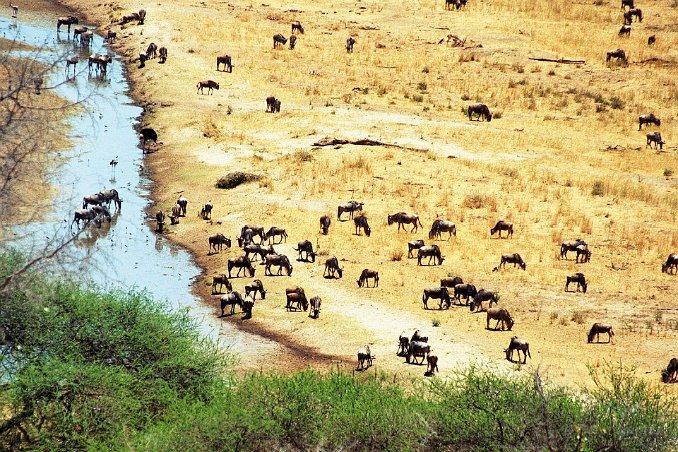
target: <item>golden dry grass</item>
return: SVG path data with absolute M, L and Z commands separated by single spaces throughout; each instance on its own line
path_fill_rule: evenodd
M 678 279 L 659 272 L 664 258 L 678 249 L 678 194 L 675 179 L 664 176 L 666 169 L 678 169 L 675 143 L 676 45 L 678 10 L 665 0 L 642 6 L 646 16 L 627 40 L 616 37 L 622 19 L 617 2 L 604 2 L 599 6 L 562 0 L 535 3 L 525 0 L 472 1 L 465 12 L 444 11 L 444 1 L 390 2 L 314 2 L 293 13 L 283 1 L 255 7 L 245 2 L 211 5 L 181 0 L 146 6 L 148 18 L 145 26 L 127 26 L 119 49 L 131 56 L 152 42 L 169 47 L 168 63 L 131 71 L 136 97 L 153 103 L 145 120 L 158 130 L 165 145 L 148 159 L 156 182 L 155 198 L 160 208 L 169 209 L 182 189 L 193 213 L 209 198 L 215 203 L 214 223 L 208 224 L 190 214 L 169 237 L 192 250 L 205 272 L 196 290 L 210 303 L 216 302 L 204 285 L 239 249 L 208 257 L 206 236 L 220 230 L 233 238 L 244 223 L 282 226 L 290 232 L 290 243 L 278 248 L 296 259 L 292 244 L 309 238 L 323 257 L 337 255 L 346 269 L 343 281 L 323 280 L 321 266 L 296 262 L 292 278 L 262 278 L 272 297 L 256 306 L 253 321 L 233 323 L 290 344 L 308 344 L 318 352 L 350 360 L 359 345 L 373 342 L 382 370 L 417 373 L 394 356 L 398 334 L 411 326 L 427 329 L 444 368 L 479 360 L 506 368 L 501 352 L 512 333 L 487 332 L 482 314 L 471 315 L 466 307 L 440 312 L 422 311 L 421 290 L 444 276 L 459 275 L 478 286 L 497 290 L 517 321 L 513 332 L 532 341 L 533 366 L 544 366 L 555 379 L 577 383 L 604 360 L 623 359 L 654 379 L 676 352 Z M 409 239 L 426 237 L 431 223 L 437 216 L 457 222 L 458 237 L 439 243 L 447 260 L 442 267 L 417 267 L 413 259 L 397 258 Z M 323 313 L 318 321 L 284 311 L 282 292 L 288 285 L 300 285 L 323 298 Z M 373 232 L 370 238 L 354 236 L 352 222 L 336 222 L 336 206 L 350 199 L 363 200 Z M 645 131 L 637 131 L 637 115 L 651 111 L 661 117 L 665 153 L 645 148 Z M 588 241 L 594 254 L 590 263 L 584 265 L 558 259 L 560 242 L 578 237 Z M 217 177 L 235 170 L 264 174 L 267 182 L 220 192 L 213 187 Z M 386 215 L 400 210 L 418 214 L 426 230 L 415 235 L 386 226 Z M 586 345 L 587 328 L 595 321 L 612 322 L 617 333 L 615 345 Z M 306 30 L 293 50 L 272 50 L 273 33 L 289 34 L 291 20 L 300 20 Z M 406 147 L 312 146 L 325 136 L 350 139 L 369 138 Z M 499 113 L 491 123 L 470 123 L 462 112 L 467 104 L 482 101 Z M 563 293 L 565 276 L 582 270 L 590 281 L 588 294 Z M 527 272 L 511 268 L 492 273 L 502 253 L 519 252 L 527 262 Z M 513 240 L 490 239 L 488 229 L 501 217 L 515 223 Z M 363 268 L 379 269 L 381 280 L 378 289 L 358 289 L 355 279 Z M 605 51 L 622 46 L 632 61 L 628 67 L 605 66 Z M 449 32 L 481 44 L 483 48 L 459 49 L 437 43 Z M 104 22 L 118 10 L 70 0 Z M 258 359 L 245 351 L 245 367 L 290 367 L 289 363 Z M 210 96 L 194 93 L 197 80 L 219 80 L 221 89 Z M 215 71 L 215 55 L 232 54 L 235 66 L 232 74 Z M 266 114 L 264 99 L 271 94 L 282 100 L 282 114 Z M 585 59 L 579 66 L 532 61 L 530 57 Z M 334 219 L 328 236 L 319 235 L 318 218 L 326 213 Z M 349 33 L 357 38 L 354 54 L 346 54 L 343 47 Z M 644 45 L 649 33 L 658 35 L 655 48 Z M 652 57 L 667 60 L 668 64 L 639 64 Z M 121 1 L 122 10 L 135 10 L 135 2 Z M 323 368 L 328 361 L 308 361 Z

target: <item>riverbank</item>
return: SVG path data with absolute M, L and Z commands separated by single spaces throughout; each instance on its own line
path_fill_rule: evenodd
M 227 259 L 241 254 L 237 248 L 208 256 L 207 236 L 220 231 L 233 239 L 243 224 L 286 227 L 290 241 L 275 248 L 293 260 L 292 277 L 263 277 L 263 266 L 256 269 L 270 295 L 256 305 L 253 319 L 227 318 L 222 320 L 282 344 L 276 355 L 240 351 L 243 369 L 267 368 L 293 370 L 310 365 L 323 369 L 344 361 L 353 366 L 356 349 L 370 342 L 380 369 L 404 375 L 420 375 L 424 371 L 395 356 L 398 334 L 414 328 L 425 330 L 446 374 L 456 366 L 480 361 L 509 372 L 516 369 L 505 361 L 502 351 L 514 333 L 532 342 L 532 366 L 546 367 L 557 381 L 581 382 L 605 360 L 625 360 L 653 379 L 676 350 L 675 278 L 660 273 L 661 262 L 678 247 L 674 179 L 662 177 L 665 169 L 678 168 L 674 149 L 659 155 L 644 149 L 644 132 L 634 132 L 634 116 L 651 108 L 671 123 L 671 68 L 647 72 L 640 67 L 612 71 L 599 62 L 599 49 L 538 33 L 538 24 L 583 21 L 582 17 L 552 17 L 550 10 L 512 11 L 508 4 L 478 5 L 460 13 L 443 11 L 437 3 L 402 6 L 317 3 L 300 12 L 279 4 L 255 9 L 245 3 L 205 6 L 183 1 L 148 6 L 145 25 L 113 26 L 119 38 L 113 46 L 130 60 L 152 42 L 169 49 L 167 64 L 149 61 L 144 69 L 128 64 L 133 96 L 145 109 L 142 125 L 155 128 L 164 144 L 145 160 L 153 180 L 156 205 L 167 212 L 181 193 L 189 199 L 189 215 L 165 236 L 190 251 L 204 272 L 193 289 L 217 313 L 218 298 L 210 294 L 210 275 L 224 272 Z M 443 311 L 422 310 L 421 291 L 443 277 L 457 274 L 483 288 L 498 290 L 517 323 L 512 332 L 485 331 L 485 314 L 471 315 L 465 306 Z M 406 234 L 386 225 L 386 215 L 401 210 L 419 214 L 426 229 L 437 215 L 457 222 L 458 237 L 438 243 L 447 259 L 442 267 L 420 267 L 406 257 L 406 242 L 427 234 Z M 319 320 L 284 311 L 284 288 L 295 284 L 324 299 Z M 371 238 L 355 236 L 352 222 L 338 222 L 334 214 L 337 205 L 351 199 L 363 200 L 373 229 Z M 103 26 L 140 6 L 128 0 L 114 7 L 67 0 Z M 594 249 L 590 265 L 557 259 L 561 240 L 584 237 Z M 223 191 L 213 188 L 217 178 L 236 169 L 264 175 L 263 181 Z M 586 331 L 595 320 L 615 324 L 614 345 L 586 346 Z M 295 49 L 272 50 L 271 35 L 288 32 L 292 20 L 301 20 L 306 28 Z M 496 116 L 491 123 L 469 123 L 459 109 L 480 99 L 491 105 Z M 583 67 L 528 62 L 528 56 L 566 52 L 591 61 Z M 436 44 L 443 33 L 454 30 L 484 44 L 482 48 L 461 50 Z M 402 147 L 313 146 L 325 137 L 351 139 L 369 138 Z M 563 293 L 565 276 L 583 270 L 591 283 L 587 294 Z M 489 239 L 487 231 L 499 217 L 513 221 L 517 231 L 512 240 Z M 492 272 L 502 253 L 519 252 L 528 263 L 526 272 L 510 269 Z M 296 262 L 293 244 L 308 238 L 320 254 L 316 264 Z M 322 277 L 324 259 L 335 254 L 343 262 L 345 279 L 334 281 Z M 360 289 L 354 282 L 363 267 L 380 270 L 380 288 Z M 596 30 L 613 23 L 614 12 L 596 8 L 586 24 Z M 214 56 L 231 53 L 235 64 L 233 73 L 215 72 Z M 195 94 L 196 82 L 209 78 L 221 83 L 213 95 Z M 216 205 L 211 223 L 199 219 L 195 214 L 208 199 Z M 264 113 L 266 96 L 282 98 L 281 115 Z M 318 233 L 318 218 L 325 213 L 334 219 L 328 237 Z M 348 33 L 358 38 L 353 55 L 342 49 Z M 639 59 L 651 53 L 634 40 L 628 42 Z M 676 35 L 666 30 L 660 50 L 669 48 Z M 606 43 L 606 33 L 595 32 L 594 43 Z M 663 137 L 671 143 L 673 129 L 662 126 Z M 247 279 L 234 279 L 234 289 L 241 291 Z M 506 26 L 524 22 L 527 33 Z M 662 22 L 676 14 L 662 10 Z

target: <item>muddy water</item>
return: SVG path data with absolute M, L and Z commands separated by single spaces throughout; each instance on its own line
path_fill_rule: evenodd
M 201 272 L 187 252 L 154 233 L 144 211 L 149 205 L 150 183 L 143 169 L 143 157 L 134 127 L 142 111 L 127 94 L 128 86 L 120 57 L 107 49 L 101 37 L 95 36 L 92 50 L 84 50 L 73 44 L 63 28 L 58 39 L 55 29 L 55 13 L 21 9 L 18 20 L 11 19 L 6 11 L 0 18 L 0 37 L 16 39 L 41 49 L 37 58 L 52 60 L 60 55 L 79 55 L 77 76 L 68 81 L 61 63 L 44 86 L 54 86 L 58 94 L 72 101 L 83 101 L 83 112 L 70 119 L 72 149 L 59 155 L 63 157 L 50 182 L 59 189 L 53 210 L 42 220 L 16 230 L 16 245 L 25 250 L 35 250 L 55 238 L 70 237 L 77 228 L 69 226 L 75 208 L 81 207 L 82 196 L 106 188 L 117 188 L 123 201 L 121 211 L 114 214 L 112 223 L 98 229 L 90 225 L 75 242 L 66 265 L 71 274 L 83 275 L 80 279 L 97 284 L 106 289 L 130 289 L 145 290 L 156 299 L 165 301 L 173 308 L 186 309 L 199 325 L 202 332 L 234 351 L 255 348 L 260 351 L 272 350 L 277 346 L 256 336 L 246 334 L 214 317 L 211 309 L 202 304 L 191 292 L 192 279 Z M 109 53 L 115 57 L 106 78 L 102 80 L 88 76 L 86 57 L 91 53 Z M 108 164 L 114 158 L 119 162 L 115 168 Z

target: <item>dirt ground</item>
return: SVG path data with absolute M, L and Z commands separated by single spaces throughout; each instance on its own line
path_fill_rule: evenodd
M 222 320 L 282 344 L 275 354 L 239 349 L 242 370 L 354 367 L 357 348 L 368 343 L 377 357 L 375 368 L 406 378 L 423 376 L 424 368 L 405 364 L 396 354 L 398 334 L 418 328 L 427 333 L 444 375 L 472 362 L 505 371 L 521 371 L 521 366 L 507 362 L 503 352 L 513 334 L 529 340 L 532 351 L 526 369 L 538 368 L 555 381 L 576 385 L 588 382 L 588 369 L 610 361 L 631 365 L 653 382 L 678 350 L 678 277 L 660 272 L 668 254 L 678 252 L 678 188 L 672 172 L 678 170 L 676 132 L 678 10 L 669 0 L 640 5 L 646 15 L 626 39 L 616 35 L 623 20 L 618 2 L 471 0 L 464 11 L 445 11 L 443 0 L 334 2 L 202 2 L 182 0 L 145 4 L 129 1 L 98 3 L 66 0 L 96 22 L 119 33 L 114 47 L 131 60 L 151 42 L 168 47 L 167 63 L 150 60 L 142 70 L 130 61 L 133 95 L 147 110 L 142 122 L 158 131 L 162 145 L 146 158 L 155 182 L 156 209 L 170 210 L 181 193 L 189 199 L 189 214 L 166 235 L 191 251 L 203 271 L 194 289 L 218 313 L 218 296 L 211 295 L 211 275 L 225 272 L 227 259 L 243 254 L 234 242 L 243 224 L 284 227 L 290 237 L 275 249 L 291 258 L 294 268 L 292 276 L 264 277 L 264 266 L 255 267 L 269 294 L 255 305 L 253 319 L 243 320 L 240 314 Z M 453 274 L 486 289 L 496 290 L 516 321 L 513 331 L 487 331 L 485 313 L 470 313 L 468 306 L 423 310 L 422 290 Z M 419 266 L 407 256 L 407 241 L 422 238 L 429 244 L 428 230 L 437 216 L 457 223 L 457 237 L 436 241 L 446 258 L 442 266 Z M 297 285 L 324 301 L 319 320 L 285 310 L 284 288 Z M 371 237 L 354 235 L 353 221 L 337 221 L 336 206 L 351 199 L 362 201 L 372 228 Z M 592 250 L 591 262 L 582 264 L 558 258 L 561 241 L 584 238 Z M 387 225 L 386 215 L 401 211 L 418 214 L 424 226 L 412 234 Z M 263 179 L 228 190 L 214 188 L 218 177 L 237 170 L 259 174 Z M 595 321 L 614 325 L 613 344 L 586 344 L 586 332 Z M 292 20 L 304 24 L 294 49 L 273 49 L 272 36 L 277 32 L 289 37 Z M 469 122 L 464 109 L 476 101 L 486 103 L 494 113 L 492 122 Z M 566 275 L 583 271 L 590 285 L 587 294 L 563 291 Z M 218 231 L 233 239 L 233 248 L 210 256 L 206 237 Z M 299 262 L 293 247 L 302 239 L 309 239 L 320 254 L 315 263 Z M 371 139 L 393 146 L 313 145 L 324 138 Z M 520 253 L 527 263 L 526 271 L 509 267 L 493 272 L 503 253 Z M 345 274 L 341 280 L 323 279 L 324 260 L 332 255 L 339 258 Z M 511 239 L 490 238 L 489 228 L 501 218 L 514 223 L 515 233 Z M 145 25 L 109 25 L 142 5 L 148 11 Z M 355 281 L 364 267 L 380 271 L 379 288 L 359 288 Z M 629 56 L 629 65 L 605 64 L 606 51 L 623 47 Z M 645 133 L 658 129 L 666 142 L 662 153 L 646 147 Z M 638 115 L 653 112 L 662 124 L 638 131 Z M 231 54 L 234 72 L 216 71 L 216 55 Z M 209 79 L 220 83 L 212 95 L 196 93 L 196 82 Z M 282 101 L 280 114 L 265 113 L 265 97 L 273 95 Z M 208 199 L 215 205 L 211 222 L 200 219 L 196 213 Z M 328 236 L 320 234 L 318 218 L 325 213 L 333 219 Z M 466 40 L 464 49 L 446 44 L 448 33 Z M 580 65 L 539 61 L 530 58 L 585 60 Z M 234 289 L 240 291 L 251 278 L 233 278 Z M 348 36 L 356 38 L 353 54 L 344 50 Z M 655 34 L 658 42 L 649 48 L 648 35 Z

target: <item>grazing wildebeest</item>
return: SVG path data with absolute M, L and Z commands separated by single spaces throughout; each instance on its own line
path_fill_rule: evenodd
M 628 63 L 627 55 L 623 49 L 614 49 L 616 50 L 611 50 L 606 53 L 606 62 L 610 62 L 611 59 L 614 58 L 619 62 L 620 61 L 624 64 Z
M 397 356 L 405 356 L 409 347 L 409 343 L 410 341 L 408 336 L 406 336 L 404 332 L 399 336 L 399 340 L 398 349 L 396 353 Z
M 224 71 L 226 71 L 230 73 L 232 72 L 232 66 L 233 68 L 231 56 L 227 55 L 216 56 L 217 70 L 218 71 L 219 71 L 219 67 L 222 63 L 224 66 Z
M 583 240 L 579 239 L 567 241 L 562 242 L 560 252 L 560 259 L 567 259 L 567 253 L 570 251 L 576 251 L 578 246 L 583 246 L 587 247 L 587 243 Z
M 576 283 L 577 285 L 576 291 L 579 292 L 580 290 L 586 294 L 587 288 L 587 283 L 585 277 L 583 273 L 576 273 L 566 277 L 566 282 L 565 291 L 569 291 L 569 283 Z
M 322 232 L 323 235 L 327 235 L 328 233 L 329 228 L 331 224 L 331 219 L 328 215 L 324 215 L 320 217 L 320 228 Z
M 253 299 L 256 299 L 256 294 L 259 293 L 262 300 L 266 299 L 266 291 L 261 280 L 259 279 L 255 279 L 250 283 L 245 286 L 245 295 L 248 296 L 252 293 Z
M 427 357 L 427 370 L 425 374 L 426 375 L 433 375 L 434 373 L 439 371 L 437 363 L 438 363 L 438 357 L 429 353 Z
M 406 229 L 404 225 L 407 224 L 412 224 L 413 226 L 410 232 L 418 231 L 418 226 L 423 226 L 417 215 L 413 215 L 402 212 L 398 212 L 387 217 L 388 225 L 392 225 L 394 222 L 398 223 L 398 232 L 401 228 L 404 230 Z
M 430 352 L 430 346 L 427 342 L 417 341 L 410 341 L 406 357 L 406 362 L 409 364 L 412 360 L 416 364 L 423 364 L 425 358 Z M 421 358 L 421 362 L 417 362 L 417 358 Z
M 268 255 L 264 258 L 265 268 L 265 275 L 273 276 L 271 269 L 272 266 L 277 266 L 278 270 L 276 275 L 279 276 L 282 274 L 282 269 L 285 268 L 287 276 L 291 276 L 293 269 L 292 265 L 291 265 L 287 256 L 275 254 L 276 255 Z
M 243 247 L 243 252 L 244 250 L 246 256 L 249 258 L 250 254 L 252 254 L 255 256 L 259 256 L 263 264 L 264 259 L 269 253 L 270 249 L 259 244 L 249 243 Z M 253 257 L 252 261 L 256 260 Z
M 263 226 L 250 225 L 246 225 L 241 228 L 240 236 L 238 238 L 238 243 L 240 247 L 253 243 L 253 238 L 257 235 L 260 239 L 260 243 L 263 243 L 266 237 Z
M 310 257 L 310 262 L 315 262 L 316 253 L 313 251 L 313 247 L 312 243 L 308 240 L 305 240 L 298 242 L 298 248 L 292 248 L 299 253 L 298 260 L 303 260 L 308 262 Z M 302 259 L 302 253 L 305 252 L 306 256 Z
M 265 233 L 264 240 L 268 240 L 269 244 L 273 239 L 273 244 L 277 244 L 281 243 L 284 239 L 285 243 L 288 236 L 285 229 L 273 226 Z M 280 241 L 276 242 L 275 237 L 280 236 Z
M 374 357 L 371 353 L 371 350 L 368 344 L 359 349 L 357 354 L 358 364 L 358 370 L 363 370 L 368 368 L 372 366 Z
M 351 200 L 347 203 L 338 206 L 338 220 L 341 220 L 341 214 L 345 212 L 349 212 L 349 219 L 353 219 L 355 211 L 362 211 L 364 203 Z
M 662 382 L 667 383 L 673 383 L 678 381 L 678 358 L 674 357 L 670 361 L 666 369 L 662 371 Z
M 655 44 L 656 42 L 656 36 L 654 35 L 652 35 L 648 37 L 648 41 L 647 42 L 648 46 L 651 46 Z
M 287 42 L 287 38 L 286 38 L 281 34 L 275 34 L 273 37 L 273 46 L 274 50 L 277 46 L 283 47 Z
M 490 229 L 491 237 L 498 231 L 498 237 L 501 238 L 501 231 L 507 231 L 507 238 L 512 237 L 513 233 L 513 224 L 500 219 L 495 225 L 495 226 Z
M 204 204 L 199 213 L 199 216 L 204 219 L 207 220 L 207 219 L 211 219 L 211 214 L 214 206 L 213 205 L 210 199 L 208 202 Z
M 142 9 L 138 11 L 140 12 L 133 12 L 125 15 L 121 18 L 120 23 L 122 25 L 135 20 L 138 21 L 138 25 L 143 25 L 145 20 L 146 15 L 146 11 Z
M 157 53 L 158 47 L 155 43 L 151 42 L 147 48 L 146 53 L 147 60 L 148 59 L 152 59 L 157 57 Z
M 71 56 L 66 59 L 66 66 L 65 70 L 68 77 L 70 65 L 71 66 L 73 66 L 74 77 L 76 73 L 76 67 L 79 60 L 77 56 Z
M 110 43 L 114 42 L 117 37 L 117 32 L 111 31 L 113 30 L 108 30 L 105 39 L 103 40 Z
M 374 283 L 373 282 L 373 287 L 378 287 L 379 281 L 379 276 L 378 271 L 368 269 L 364 269 L 361 273 L 360 277 L 357 281 L 358 287 L 369 287 L 368 279 L 373 279 Z
M 531 358 L 529 343 L 523 339 L 516 336 L 513 336 L 507 349 L 504 350 L 506 357 L 507 361 L 513 362 L 513 351 L 516 350 L 518 354 L 518 362 L 520 362 L 520 352 L 522 351 L 524 355 L 524 359 L 522 363 L 526 365 L 526 360 L 528 356 Z
M 105 202 L 109 207 L 111 202 L 114 202 L 116 209 L 117 210 L 121 209 L 121 205 L 122 201 L 119 197 L 118 191 L 114 189 L 104 189 L 98 193 L 104 203 Z
M 291 50 L 293 50 L 295 48 L 297 37 L 296 35 L 291 35 L 289 39 L 289 45 Z
M 61 31 L 60 30 L 60 26 L 63 25 L 67 25 L 68 28 L 67 33 L 70 34 L 70 31 L 71 25 L 76 25 L 79 23 L 77 18 L 73 16 L 68 16 L 64 17 L 59 17 L 57 20 L 57 32 Z
M 444 232 L 448 232 L 448 241 L 453 234 L 456 238 L 456 227 L 455 223 L 446 220 L 436 219 L 432 224 L 429 234 L 429 239 L 439 238 L 437 239 L 442 240 L 441 234 Z
M 221 233 L 219 233 L 209 236 L 208 240 L 210 252 L 211 255 L 212 249 L 216 253 L 222 250 L 224 244 L 227 248 L 231 248 L 231 240 Z
M 300 292 L 286 292 L 286 310 L 289 311 L 293 309 L 306 311 L 308 310 L 308 299 L 307 301 L 304 291 Z
M 647 140 L 646 143 L 646 147 L 648 147 L 652 148 L 652 143 L 656 144 L 654 145 L 656 150 L 658 145 L 660 150 L 662 150 L 665 143 L 662 138 L 660 132 L 654 132 L 646 135 Z
M 483 118 L 488 122 L 490 122 L 492 118 L 492 114 L 486 104 L 475 104 L 473 105 L 469 105 L 467 109 L 469 120 L 473 120 L 473 115 L 477 116 L 479 122 Z
M 624 24 L 629 25 L 632 23 L 633 19 L 634 15 L 638 21 L 638 22 L 642 22 L 643 18 L 643 14 L 641 9 L 637 8 L 634 8 L 629 10 L 624 13 Z
M 635 7 L 634 2 L 634 0 L 621 0 L 621 9 L 625 9 L 626 5 L 627 6 L 631 9 L 632 9 Z
M 91 209 L 76 209 L 74 212 L 74 217 L 71 223 L 71 228 L 73 223 L 76 223 L 77 227 L 80 228 L 80 221 L 83 221 L 85 225 L 96 218 L 97 214 Z
M 442 265 L 445 258 L 442 255 L 439 246 L 434 244 L 435 245 L 426 245 L 418 249 L 417 257 L 418 261 L 418 266 L 421 266 L 422 257 L 428 257 L 429 259 L 427 265 L 431 265 L 431 261 L 433 258 L 433 265 Z
M 105 207 L 101 205 L 95 205 L 90 209 L 100 218 L 110 223 L 112 218 L 109 210 Z
M 232 278 L 231 271 L 234 268 L 238 268 L 238 272 L 236 277 L 240 277 L 240 272 L 244 269 L 249 271 L 250 277 L 254 277 L 255 273 L 255 270 L 252 265 L 250 260 L 244 255 L 239 257 L 235 258 L 228 259 L 227 263 L 228 273 L 229 278 Z
M 463 279 L 460 277 L 457 276 L 453 277 L 441 278 L 440 282 L 440 286 L 443 287 L 451 288 L 453 289 L 456 285 L 463 284 Z
M 188 200 L 182 195 L 180 195 L 176 202 L 180 207 L 181 209 L 181 216 L 186 216 Z
M 197 88 L 197 92 L 204 94 L 203 90 L 206 86 L 208 89 L 208 94 L 212 94 L 213 93 L 213 89 L 219 90 L 219 83 L 216 82 L 211 80 L 207 80 L 205 81 L 199 81 L 196 86 Z
M 157 144 L 158 136 L 157 132 L 151 128 L 142 128 L 140 130 L 139 137 L 142 141 L 142 147 L 145 152 L 148 141 L 153 141 L 153 143 Z
M 166 62 L 168 54 L 167 48 L 163 46 L 164 47 L 160 47 L 158 51 L 159 55 L 159 62 L 160 64 L 164 64 Z
M 93 194 L 87 195 L 83 197 L 83 209 L 87 209 L 88 205 L 100 205 L 104 200 L 103 196 L 100 192 Z
M 632 28 L 630 25 L 622 25 L 618 33 L 619 36 L 623 36 L 630 37 L 630 35 Z
M 525 271 L 526 269 L 526 264 L 518 253 L 513 253 L 511 254 L 503 254 L 499 266 L 501 268 L 505 268 L 505 263 L 513 263 L 515 269 L 516 265 L 517 265 Z
M 240 306 L 240 307 L 243 312 L 245 311 L 244 304 L 242 297 L 239 292 L 233 291 L 222 296 L 220 301 L 221 313 L 221 317 L 225 316 L 224 310 L 227 305 L 231 305 L 231 310 L 230 314 L 232 315 L 235 313 L 235 309 L 236 305 Z
M 495 325 L 494 330 L 498 329 L 500 322 L 501 324 L 501 329 L 504 330 L 505 328 L 510 331 L 515 323 L 507 309 L 502 307 L 503 308 L 489 308 L 487 311 L 486 325 L 486 329 L 490 329 L 490 320 L 496 320 L 497 322 Z
M 107 72 L 107 65 L 112 61 L 112 57 L 108 55 L 100 54 L 92 54 L 88 59 L 88 72 L 91 72 L 92 67 L 96 66 L 95 70 L 102 75 Z
M 351 35 L 347 40 L 346 45 L 347 54 L 348 53 L 352 53 L 353 52 L 353 48 L 356 41 Z
M 459 9 L 457 5 L 458 4 L 458 0 L 445 0 L 445 9 L 451 9 L 451 7 L 456 7 L 456 9 Z
M 165 214 L 160 209 L 155 215 L 157 227 L 156 228 L 156 232 L 160 233 L 164 232 L 163 231 L 165 220 Z
M 489 301 L 489 307 L 491 308 L 493 304 L 497 304 L 499 301 L 499 294 L 491 290 L 481 289 L 474 297 L 473 301 L 470 304 L 470 311 L 473 312 L 474 311 L 481 312 L 484 310 L 482 304 L 485 301 Z
M 451 304 L 450 296 L 447 288 L 443 287 L 435 287 L 431 288 L 426 288 L 423 290 L 422 301 L 426 310 L 428 310 L 428 302 L 429 298 L 438 299 L 439 301 L 439 309 L 442 309 L 443 303 L 445 303 L 447 308 L 449 308 Z
M 225 274 L 219 274 L 213 276 L 212 287 L 212 294 L 221 293 L 221 290 L 224 284 L 229 292 L 233 290 L 231 282 Z M 217 286 L 220 288 L 217 290 Z
M 414 257 L 412 253 L 412 251 L 416 249 L 417 250 L 424 246 L 424 241 L 422 240 L 416 240 L 408 242 L 408 258 L 412 258 Z
M 585 263 L 590 261 L 591 254 L 592 254 L 587 245 L 579 245 L 576 249 L 577 254 L 576 255 L 576 260 L 575 258 L 576 263 Z
M 588 338 L 587 339 L 588 343 L 592 343 L 595 335 L 596 342 L 600 342 L 599 339 L 599 333 L 608 333 L 608 343 L 610 343 L 614 334 L 613 330 L 611 325 L 604 324 L 598 323 L 594 323 L 591 328 L 588 334 Z
M 84 47 L 91 47 L 91 46 L 93 39 L 94 34 L 93 31 L 89 30 L 82 33 L 80 39 L 81 45 Z
M 664 264 L 662 264 L 662 272 L 665 273 L 673 273 L 677 271 L 678 271 L 678 254 L 670 254 Z
M 653 114 L 653 113 L 643 115 L 639 116 L 639 132 L 641 129 L 643 124 L 654 124 L 658 127 L 660 126 L 661 122 L 662 121 Z
M 473 284 L 456 284 L 454 288 L 455 299 L 460 302 L 463 295 L 465 299 L 467 305 L 469 301 L 469 297 L 475 297 L 478 292 L 476 288 Z
M 339 265 L 338 259 L 335 257 L 331 257 L 326 260 L 325 267 L 323 275 L 325 278 L 325 276 L 333 278 L 335 277 L 335 273 L 338 274 L 338 278 L 341 279 L 343 274 L 343 269 Z
M 280 112 L 281 102 L 281 101 L 273 96 L 268 96 L 266 99 L 267 108 L 266 106 L 266 112 L 277 113 L 275 112 Z
M 410 340 L 410 342 L 418 341 L 421 342 L 428 342 L 428 337 L 423 334 L 420 330 L 415 330 Z
M 320 310 L 322 301 L 320 297 L 316 296 L 315 296 L 310 299 L 310 306 L 309 317 L 316 319 L 319 318 Z
M 292 22 L 291 27 L 291 32 L 294 33 L 295 31 L 299 31 L 302 34 L 304 34 L 304 30 L 303 27 L 299 21 L 294 21 L 296 22 Z
M 362 214 L 354 218 L 354 223 L 356 232 L 354 233 L 357 235 L 361 235 L 360 230 L 363 229 L 367 237 L 370 237 L 371 229 L 368 223 L 367 217 Z
M 179 219 L 181 216 L 181 207 L 177 204 L 175 204 L 172 208 L 171 214 L 170 216 L 171 224 L 174 225 L 179 224 Z

